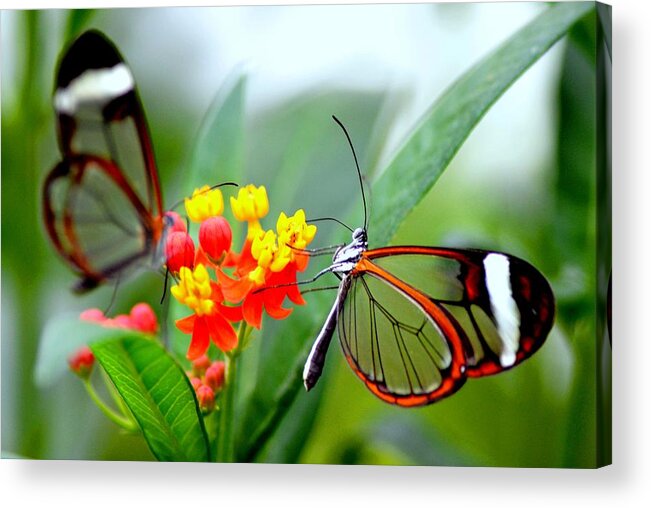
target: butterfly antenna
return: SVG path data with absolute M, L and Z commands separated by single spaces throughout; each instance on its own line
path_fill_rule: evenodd
M 165 299 L 165 298 L 167 291 L 168 282 L 169 276 L 169 268 L 166 268 L 164 280 L 164 285 L 162 295 L 160 300 L 160 304 L 162 305 Z
M 333 217 L 321 217 L 323 218 L 309 219 L 305 222 L 311 223 L 315 222 L 328 221 L 333 221 L 339 224 L 347 229 L 352 233 L 353 229 L 349 226 L 341 221 Z
M 360 169 L 357 156 L 351 139 L 345 127 L 339 119 L 334 115 L 331 116 L 335 121 L 342 129 L 347 139 L 353 155 L 358 175 L 364 209 L 364 229 L 366 232 L 368 219 L 367 210 L 367 206 L 364 189 L 363 180 L 362 174 Z
M 223 182 L 225 183 L 216 184 L 210 187 L 206 190 L 203 192 L 207 192 L 224 186 L 230 186 L 239 187 L 238 183 L 232 182 Z M 169 209 L 171 212 L 180 206 L 185 202 L 185 198 L 182 198 L 173 204 Z
M 230 186 L 239 187 L 238 183 L 234 182 L 223 182 L 225 183 L 216 184 L 210 187 L 210 191 L 211 190 L 222 187 L 223 186 Z
M 160 336 L 163 344 L 168 351 L 170 348 L 170 340 L 169 323 L 168 325 L 170 310 L 170 303 L 171 299 L 167 297 L 162 304 L 161 316 L 160 325 Z

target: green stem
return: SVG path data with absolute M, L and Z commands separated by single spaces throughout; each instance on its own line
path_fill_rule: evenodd
M 233 431 L 237 368 L 237 362 L 241 351 L 240 346 L 247 335 L 248 325 L 243 321 L 240 325 L 238 332 L 238 347 L 229 354 L 226 355 L 226 376 L 223 390 L 220 401 L 219 422 L 219 433 L 217 441 L 217 449 L 216 458 L 217 462 L 232 462 L 234 458 L 234 446 Z
M 131 415 L 131 412 L 108 375 L 104 369 L 100 369 L 104 383 L 112 399 L 120 411 L 125 415 Z
M 84 379 L 84 385 L 90 397 L 100 410 L 112 421 L 129 432 L 135 432 L 137 429 L 137 425 L 131 420 L 123 416 L 116 413 L 102 401 L 92 385 L 90 379 Z

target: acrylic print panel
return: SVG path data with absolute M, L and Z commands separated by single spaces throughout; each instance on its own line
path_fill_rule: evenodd
M 44 459 L 549 467 L 592 468 L 610 463 L 610 243 L 610 9 L 592 2 L 522 3 L 204 8 L 7 12 L 2 15 L 3 239 L 2 418 L 3 456 Z

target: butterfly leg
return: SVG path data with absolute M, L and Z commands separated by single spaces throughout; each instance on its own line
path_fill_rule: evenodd
M 311 256 L 317 256 L 327 254 L 331 254 L 335 252 L 339 249 L 345 246 L 345 244 L 338 244 L 329 246 L 315 249 L 301 249 L 289 246 L 291 249 L 296 252 L 301 254 L 305 254 Z
M 319 272 L 313 277 L 310 279 L 289 283 L 273 285 L 274 286 L 263 287 L 254 291 L 253 290 L 253 294 L 265 291 L 266 290 L 273 289 L 290 286 L 301 285 L 309 284 L 314 282 L 324 275 L 332 272 L 332 266 L 324 269 Z

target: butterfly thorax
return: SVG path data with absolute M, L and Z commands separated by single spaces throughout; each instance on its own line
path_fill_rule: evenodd
M 368 249 L 367 234 L 363 228 L 356 228 L 352 235 L 352 242 L 338 249 L 333 256 L 333 262 L 330 271 L 346 275 L 353 271 L 358 262 L 362 257 L 363 253 Z

